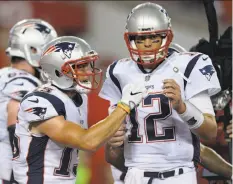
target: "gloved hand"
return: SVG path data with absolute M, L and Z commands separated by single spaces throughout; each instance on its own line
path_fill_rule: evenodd
M 122 103 L 128 106 L 131 110 L 135 108 L 135 107 L 139 105 L 139 104 L 142 100 L 147 94 L 147 90 L 143 84 L 127 84 L 123 89 L 122 93 L 122 97 L 119 103 Z

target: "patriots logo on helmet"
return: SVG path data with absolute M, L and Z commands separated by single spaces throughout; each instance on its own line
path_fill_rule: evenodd
M 198 70 L 206 77 L 209 82 L 212 76 L 215 71 L 213 66 L 211 65 L 207 65 L 201 69 Z
M 60 42 L 62 43 L 58 43 L 50 47 L 45 51 L 43 55 L 45 55 L 52 52 L 60 52 L 61 54 L 62 59 L 71 58 L 72 52 L 75 47 L 75 43 L 67 42 Z
M 42 24 L 36 23 L 32 23 L 30 24 L 24 25 L 25 29 L 23 31 L 24 34 L 28 28 L 33 28 L 39 31 L 44 35 L 46 36 L 51 33 L 51 29 L 46 26 Z
M 35 107 L 27 109 L 26 108 L 25 112 L 29 112 L 34 114 L 38 116 L 42 119 L 44 119 L 44 116 L 47 110 L 47 108 L 38 107 Z
M 50 34 L 51 30 L 51 29 L 44 25 L 36 23 L 35 25 L 35 29 L 36 29 L 42 33 L 45 34 Z
M 168 15 L 165 9 L 161 9 L 160 11 L 166 15 L 168 18 Z

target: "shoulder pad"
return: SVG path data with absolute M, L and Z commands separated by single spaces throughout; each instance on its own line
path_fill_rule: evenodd
M 16 100 L 21 100 L 27 93 L 32 91 L 36 89 L 40 84 L 40 81 L 38 80 L 36 80 L 27 76 L 22 76 L 24 77 L 15 77 L 8 81 L 3 84 L 5 85 L 2 85 L 1 92 L 5 95 Z
M 26 95 L 22 100 L 20 106 L 20 111 L 24 113 L 24 117 L 28 119 L 26 120 L 29 122 L 45 120 L 54 117 L 62 115 L 66 118 L 66 114 L 65 105 L 63 101 L 57 97 L 55 95 L 44 92 L 35 91 Z
M 182 56 L 183 55 L 184 56 L 188 56 L 193 57 L 199 54 L 203 54 L 199 52 L 180 52 L 179 55 Z
M 46 84 L 44 85 L 43 85 L 37 88 L 36 91 L 39 92 L 51 93 L 54 89 L 50 86 L 47 86 Z
M 1 76 L 1 75 L 8 71 L 10 68 L 11 67 L 3 67 L 5 68 L 1 68 L 0 71 L 0 78 Z
M 108 73 L 112 70 L 117 66 L 118 68 L 118 66 L 121 67 L 119 66 L 124 66 L 124 63 L 126 63 L 130 61 L 131 62 L 132 61 L 133 62 L 131 58 L 122 58 L 124 59 L 117 60 L 110 64 L 107 69 L 107 73 Z
M 10 68 L 9 66 L 8 68 L 7 68 L 0 70 L 1 73 L 0 74 L 3 78 L 4 76 L 5 81 L 8 81 L 12 79 L 12 78 L 21 77 L 30 76 L 30 74 L 24 71 Z
M 219 92 L 220 88 L 220 87 L 216 71 L 209 56 L 201 53 L 198 53 L 188 60 L 188 62 L 184 75 L 191 81 L 188 85 L 185 81 L 184 83 L 185 95 L 187 99 L 188 99 L 197 94 L 203 91 L 207 90 L 209 95 L 210 96 L 211 96 Z
M 118 62 L 125 62 L 132 61 L 132 59 L 130 58 L 124 58 L 117 61 Z

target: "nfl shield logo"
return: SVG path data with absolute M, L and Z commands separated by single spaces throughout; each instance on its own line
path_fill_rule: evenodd
M 146 75 L 148 76 L 145 76 L 145 81 L 149 81 L 150 79 L 150 75 Z

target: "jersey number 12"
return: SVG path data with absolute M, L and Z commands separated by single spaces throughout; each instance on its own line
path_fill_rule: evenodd
M 158 111 L 153 113 L 148 114 L 144 119 L 144 126 L 146 138 L 146 142 L 148 143 L 152 142 L 173 141 L 176 139 L 175 136 L 175 127 L 171 126 L 172 127 L 163 127 L 163 133 L 158 135 L 157 130 L 157 126 L 158 120 L 163 120 L 167 118 L 172 114 L 172 110 L 170 102 L 168 98 L 164 95 L 160 93 L 152 93 L 147 96 L 147 97 L 143 99 L 143 108 L 153 108 L 154 102 L 156 99 L 158 102 Z M 143 136 L 139 134 L 139 124 L 137 118 L 137 109 L 136 111 L 135 109 L 131 111 L 130 116 L 130 121 L 132 125 L 131 130 L 131 135 L 128 136 L 128 142 L 131 143 L 139 143 L 143 142 Z

